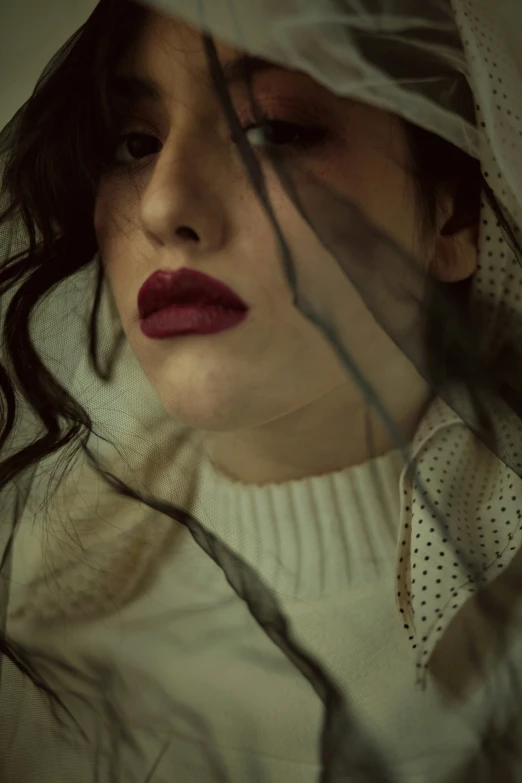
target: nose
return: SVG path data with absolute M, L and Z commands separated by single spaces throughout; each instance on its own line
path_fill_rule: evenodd
M 225 194 L 231 195 L 231 184 L 222 155 L 218 161 L 219 150 L 206 148 L 201 144 L 188 147 L 172 141 L 160 151 L 154 166 L 154 171 L 141 196 L 140 213 L 142 228 L 151 241 L 162 246 L 183 247 L 189 246 L 201 252 L 216 252 L 226 244 L 230 225 L 229 213 L 230 203 Z

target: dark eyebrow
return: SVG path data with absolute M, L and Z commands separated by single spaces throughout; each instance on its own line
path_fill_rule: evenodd
M 109 92 L 111 97 L 125 103 L 145 99 L 156 101 L 160 101 L 162 97 L 162 93 L 158 84 L 153 80 L 147 78 L 124 74 L 117 74 L 111 77 L 109 84 Z
M 133 75 L 115 74 L 110 81 L 110 92 L 113 97 L 128 101 L 144 99 L 160 101 L 162 97 L 162 91 L 160 85 L 152 79 L 145 77 L 140 77 Z M 265 59 L 248 55 L 242 55 L 234 59 L 221 64 L 225 80 L 228 85 L 242 81 L 247 81 L 248 77 L 258 73 L 272 70 L 289 71 L 289 69 Z
M 222 65 L 225 81 L 229 84 L 240 81 L 247 81 L 248 77 L 258 73 L 270 71 L 289 71 L 290 69 L 268 60 L 246 54 L 238 57 L 223 64 Z

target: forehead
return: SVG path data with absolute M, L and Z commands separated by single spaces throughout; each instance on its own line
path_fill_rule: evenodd
M 210 85 L 207 57 L 202 33 L 176 17 L 148 10 L 145 15 L 144 21 L 126 53 L 119 64 L 118 72 L 148 75 L 168 81 L 168 77 L 175 75 L 177 80 L 183 77 L 184 72 L 192 81 L 197 78 Z M 240 51 L 214 38 L 212 38 L 220 61 L 229 61 L 240 56 Z
M 124 106 L 140 101 L 158 103 L 173 101 L 188 104 L 201 100 L 206 101 L 215 88 L 209 68 L 209 61 L 202 32 L 177 19 L 149 11 L 146 19 L 110 78 L 110 92 L 116 102 Z M 229 88 L 244 86 L 250 79 L 259 78 L 260 74 L 275 73 L 303 79 L 303 74 L 263 58 L 250 55 L 213 37 L 213 42 L 224 79 Z

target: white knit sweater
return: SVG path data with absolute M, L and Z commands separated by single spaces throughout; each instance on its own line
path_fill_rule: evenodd
M 158 566 L 150 583 L 122 608 L 99 619 L 36 624 L 31 614 L 10 620 L 10 635 L 20 643 L 58 656 L 87 674 L 81 683 L 73 672 L 57 674 L 54 664 L 41 662 L 41 669 L 61 690 L 62 697 L 80 719 L 88 740 L 83 750 L 57 750 L 38 722 L 43 748 L 39 761 L 28 757 L 22 748 L 35 719 L 25 707 L 17 732 L 10 721 L 0 728 L 13 742 L 6 757 L 8 780 L 60 783 L 64 780 L 84 781 L 78 766 L 81 753 L 89 764 L 89 740 L 108 725 L 102 698 L 129 723 L 136 746 L 121 782 L 142 783 L 155 763 L 154 783 L 199 783 L 221 779 L 235 783 L 316 783 L 320 777 L 320 744 L 324 707 L 310 685 L 262 630 L 227 581 L 223 573 L 184 530 Z M 486 676 L 473 674 L 461 629 L 473 626 L 480 638 L 489 632 L 474 613 L 472 598 L 444 632 L 432 660 L 437 677 L 429 677 L 424 690 L 417 682 L 418 658 L 413 631 L 405 630 L 397 602 L 397 568 L 404 551 L 401 517 L 401 460 L 396 452 L 376 460 L 330 475 L 263 487 L 247 486 L 219 474 L 208 460 L 201 462 L 192 513 L 254 568 L 276 597 L 299 643 L 318 661 L 341 688 L 355 716 L 391 766 L 399 783 L 444 783 L 457 779 L 480 747 L 478 734 L 491 716 L 487 688 L 490 676 L 503 677 L 498 661 Z M 13 576 L 13 607 L 39 603 L 15 587 L 27 582 L 36 561 L 26 553 L 37 544 L 20 535 Z M 85 558 L 68 584 L 73 592 L 83 580 L 92 587 L 92 568 L 85 569 Z M 95 685 L 106 670 L 118 673 L 101 691 Z M 12 685 L 11 715 L 21 711 Z M 515 638 L 515 658 L 522 660 L 522 645 Z

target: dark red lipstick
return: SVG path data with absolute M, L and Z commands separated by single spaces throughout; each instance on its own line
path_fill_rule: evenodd
M 246 319 L 249 308 L 238 295 L 223 283 L 198 271 L 186 269 L 181 269 L 176 271 L 158 270 L 147 280 L 140 290 L 138 297 L 138 308 L 142 332 L 150 338 L 157 339 L 192 334 L 213 334 L 232 328 Z

